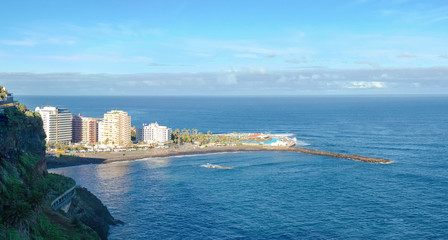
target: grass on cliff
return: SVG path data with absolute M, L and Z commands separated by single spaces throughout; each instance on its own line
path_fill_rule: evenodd
M 42 121 L 39 114 L 31 111 L 27 111 L 23 104 L 16 108 L 9 108 L 0 113 L 0 239 L 16 240 L 21 239 L 99 239 L 95 232 L 81 223 L 71 220 L 52 210 L 49 205 L 58 196 L 76 184 L 73 179 L 54 174 L 47 174 L 42 164 L 44 160 L 45 148 L 45 134 L 42 127 Z
M 75 185 L 75 181 L 70 178 L 55 174 L 49 174 L 40 178 L 28 189 L 23 187 L 24 181 L 20 178 L 9 175 L 6 186 L 7 190 L 0 200 L 1 209 L 0 210 L 0 239 L 9 239 L 13 240 L 26 239 L 54 239 L 58 240 L 85 239 L 98 239 L 97 234 L 91 229 L 87 227 L 80 222 L 75 220 L 73 221 L 57 212 L 55 212 L 51 209 L 50 204 L 56 197 Z M 29 233 L 28 236 L 19 233 L 28 228 Z M 26 166 L 22 166 L 23 170 L 17 171 L 26 171 Z
M 73 221 L 55 212 L 50 209 L 46 209 L 43 214 L 40 214 L 39 219 L 38 226 L 31 228 L 32 233 L 34 238 L 38 239 L 75 240 L 94 240 L 99 239 L 97 235 L 93 230 L 89 228 L 77 221 Z
M 43 200 L 44 189 L 41 189 L 42 184 L 38 183 L 44 179 L 38 172 L 34 170 L 34 166 L 38 163 L 39 157 L 33 154 L 27 152 L 19 157 L 18 163 L 15 167 L 12 163 L 1 160 L 0 169 L 1 174 L 0 181 L 0 193 L 2 197 L 0 199 L 0 224 L 8 226 L 13 226 L 19 229 L 23 229 L 28 228 L 33 221 L 33 215 L 36 209 Z

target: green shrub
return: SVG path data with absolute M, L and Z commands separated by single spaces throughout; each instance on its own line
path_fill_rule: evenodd
M 18 231 L 12 228 L 8 228 L 6 232 L 6 239 L 9 240 L 23 240 L 26 238 L 22 238 L 20 235 Z
M 40 213 L 39 217 L 38 226 L 37 224 L 37 229 L 34 228 L 32 229 L 36 239 L 49 239 L 62 240 L 66 240 L 71 239 L 60 225 L 55 224 L 51 223 L 51 222 L 48 217 Z

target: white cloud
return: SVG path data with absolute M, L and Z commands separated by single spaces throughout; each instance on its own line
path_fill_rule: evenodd
M 217 79 L 219 84 L 226 85 L 236 85 L 238 82 L 236 77 L 235 74 L 225 74 L 223 75 L 219 75 Z
M 145 81 L 141 81 L 148 86 L 156 86 L 160 84 L 156 81 L 151 80 L 147 80 Z
M 280 84 L 286 83 L 290 80 L 284 76 L 280 76 L 282 77 L 278 78 L 276 82 Z
M 299 74 L 298 78 L 301 80 L 306 80 L 311 78 L 311 77 Z
M 384 74 L 381 74 L 380 78 L 387 79 L 385 78 L 389 78 L 391 77 L 387 74 L 383 73 Z
M 442 58 L 448 59 L 448 54 L 446 54 L 444 55 L 439 56 Z
M 404 23 L 422 25 L 434 24 L 440 22 L 448 20 L 447 13 L 448 15 L 448 6 L 443 6 L 435 8 L 432 8 L 433 5 L 429 4 L 424 5 L 420 5 L 418 10 L 411 11 L 407 9 L 406 10 L 390 9 L 380 10 L 380 15 L 387 17 L 395 17 L 395 19 L 404 22 Z M 397 3 L 402 3 L 407 2 L 406 0 L 396 0 Z
M 248 39 L 234 39 L 230 40 L 222 39 L 189 38 L 188 38 L 182 40 L 182 44 L 170 44 L 175 48 L 181 48 L 190 52 L 213 52 L 215 53 L 220 52 L 231 53 L 232 55 L 239 54 L 253 54 L 270 58 L 280 55 L 294 55 L 311 54 L 312 51 L 297 47 L 297 43 L 292 43 L 289 38 L 281 39 L 266 39 L 262 40 Z
M 404 52 L 400 54 L 396 57 L 403 58 L 412 58 L 416 57 L 416 55 L 412 53 L 408 52 Z
M 244 69 L 245 72 L 252 73 L 264 74 L 268 73 L 268 71 L 262 67 L 254 67 L 252 68 Z
M 62 94 L 69 95 L 116 94 L 127 95 L 131 94 L 138 95 L 165 95 L 169 94 L 184 95 L 287 95 L 314 94 L 342 94 L 373 93 L 377 94 L 388 93 L 427 93 L 431 94 L 448 92 L 448 67 L 439 67 L 437 68 L 355 69 L 310 69 L 295 71 L 267 71 L 262 68 L 251 68 L 238 70 L 230 69 L 226 71 L 202 73 L 153 73 L 131 74 L 92 74 L 70 73 L 0 73 L 0 82 L 16 94 L 34 94 L 49 95 Z M 110 93 L 104 89 L 115 89 L 115 93 Z
M 386 86 L 384 82 L 374 82 L 376 81 L 370 82 L 362 81 L 358 81 L 356 82 L 352 82 L 348 84 L 350 85 L 346 87 L 349 88 L 368 89 L 373 88 L 385 88 Z

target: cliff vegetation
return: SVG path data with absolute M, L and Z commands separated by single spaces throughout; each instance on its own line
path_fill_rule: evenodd
M 0 86 L 0 100 L 2 100 L 6 98 L 7 94 L 7 93 L 6 89 L 2 86 Z
M 79 197 L 74 200 L 81 207 L 75 208 L 79 214 L 67 214 L 61 211 L 53 211 L 50 206 L 51 201 L 76 183 L 73 179 L 59 175 L 47 173 L 45 155 L 45 133 L 42 126 L 42 121 L 38 113 L 27 110 L 25 105 L 5 109 L 0 114 L 0 239 L 103 239 L 107 239 L 109 224 L 115 223 L 109 212 L 102 204 L 98 206 L 97 202 L 93 201 L 95 206 L 89 209 L 83 209 L 82 206 L 90 204 Z M 85 216 L 90 216 L 88 224 L 84 224 Z M 89 192 L 84 194 L 92 198 L 93 194 Z M 97 228 L 92 228 L 89 224 Z

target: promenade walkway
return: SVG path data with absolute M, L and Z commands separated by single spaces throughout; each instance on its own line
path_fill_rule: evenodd
M 52 209 L 55 211 L 56 211 L 63 206 L 69 203 L 71 200 L 76 194 L 75 187 L 76 189 L 76 183 L 74 186 L 56 198 L 51 204 Z

